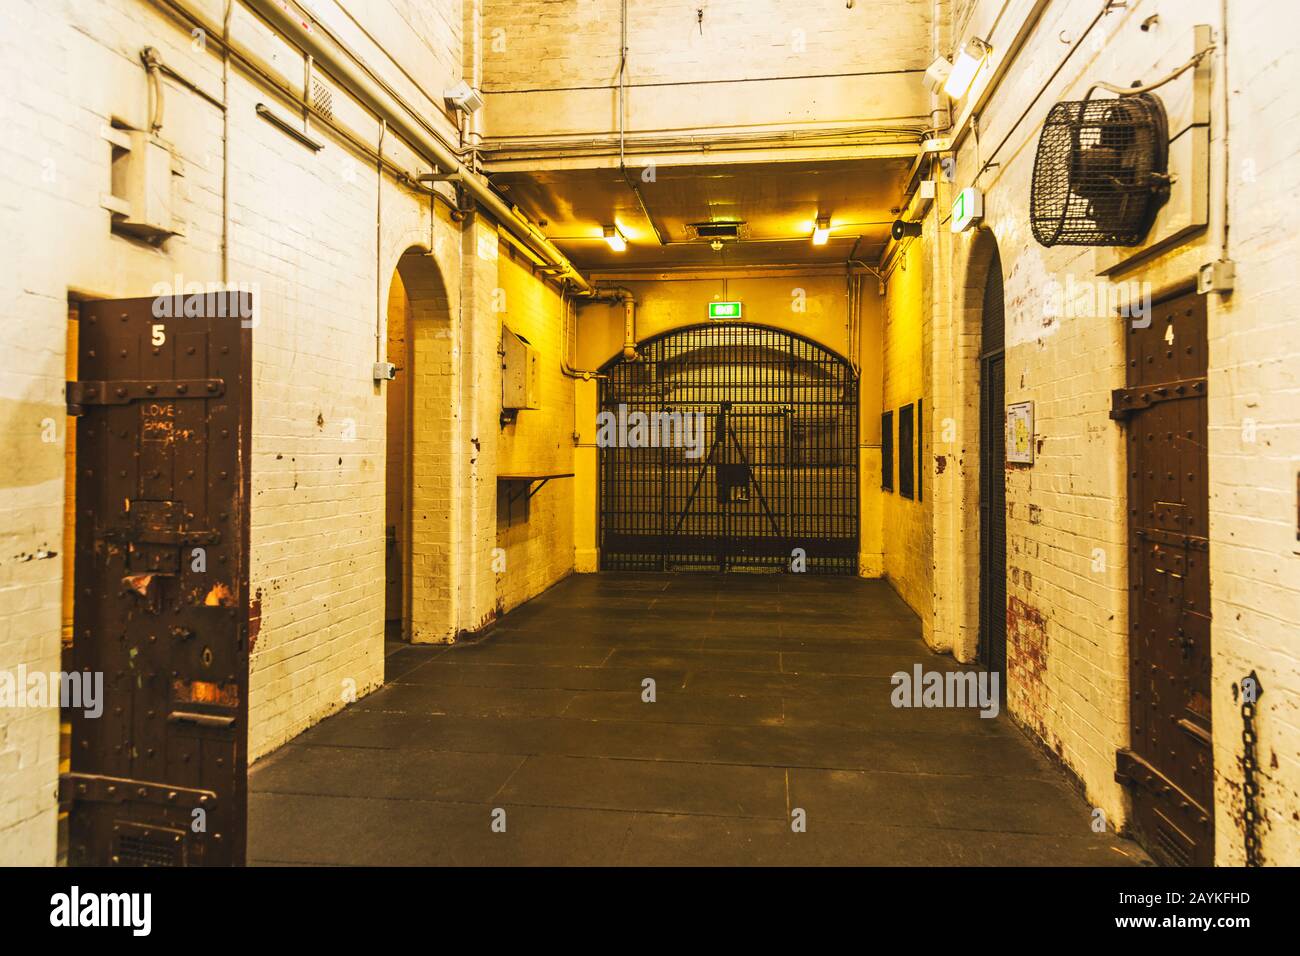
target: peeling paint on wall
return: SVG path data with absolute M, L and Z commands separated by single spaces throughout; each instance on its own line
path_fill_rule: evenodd
M 255 649 L 258 636 L 260 632 L 261 620 L 261 610 L 262 588 L 257 588 L 249 609 L 248 648 L 250 656 Z
M 1007 692 L 1008 706 L 1012 713 L 1046 740 L 1048 735 L 1045 719 L 1048 642 L 1046 619 L 1042 613 L 1018 597 L 1009 596 L 1007 610 Z

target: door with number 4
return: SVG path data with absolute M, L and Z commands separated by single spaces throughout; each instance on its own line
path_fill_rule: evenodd
M 1207 458 L 1207 345 L 1205 297 L 1192 293 L 1157 304 L 1147 327 L 1131 326 L 1127 331 L 1126 386 L 1114 391 L 1111 416 L 1126 425 L 1128 535 L 1131 744 L 1117 755 L 1117 779 L 1128 786 L 1133 798 L 1133 830 L 1154 858 L 1166 864 L 1209 865 L 1213 863 L 1213 771 L 1211 737 L 1211 650 Z

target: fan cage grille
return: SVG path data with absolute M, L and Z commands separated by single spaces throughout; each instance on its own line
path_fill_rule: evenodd
M 1167 161 L 1168 147 L 1167 121 L 1162 103 L 1149 93 L 1111 99 L 1059 102 L 1052 107 L 1044 124 L 1035 161 L 1031 194 L 1031 227 L 1036 240 L 1043 245 L 1135 245 L 1143 241 L 1168 193 Z

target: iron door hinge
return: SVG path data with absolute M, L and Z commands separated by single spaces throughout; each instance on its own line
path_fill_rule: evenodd
M 199 807 L 210 809 L 217 803 L 217 794 L 210 790 L 173 786 L 161 783 L 103 775 L 80 773 L 66 773 L 59 777 L 59 794 L 61 802 L 68 803 L 76 801 L 117 802 L 135 801 L 193 809 Z
M 1112 390 L 1112 406 L 1109 414 L 1112 419 L 1122 420 L 1135 413 L 1160 402 L 1199 397 L 1206 395 L 1206 379 L 1202 377 L 1148 385 L 1120 388 Z
M 84 413 L 84 407 L 88 405 L 124 405 L 134 401 L 153 399 L 218 398 L 224 395 L 225 383 L 223 378 L 202 378 L 198 379 L 158 380 L 94 380 L 70 381 L 66 383 L 66 398 L 68 414 L 79 415 Z
M 1154 796 L 1170 800 L 1170 812 L 1176 811 L 1187 825 L 1210 826 L 1211 821 L 1208 809 L 1140 755 L 1127 748 L 1117 750 L 1114 780 L 1127 788 L 1143 788 Z

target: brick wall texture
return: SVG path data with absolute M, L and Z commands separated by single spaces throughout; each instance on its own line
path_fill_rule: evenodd
M 400 267 L 410 301 L 412 340 L 412 637 L 425 641 L 447 641 L 549 585 L 572 566 L 564 485 L 537 498 L 538 522 L 510 531 L 511 570 L 498 578 L 490 564 L 497 539 L 495 475 L 500 390 L 497 235 L 486 219 L 453 224 L 443 203 L 432 204 L 317 123 L 308 132 L 325 146 L 317 153 L 256 116 L 258 102 L 294 122 L 295 109 L 235 67 L 229 84 L 229 282 L 252 291 L 259 308 L 254 340 L 251 579 L 262 622 L 251 660 L 250 757 L 256 759 L 382 682 L 387 388 L 373 383 L 371 368 L 387 336 L 388 286 Z M 148 0 L 94 0 L 55 7 L 32 0 L 16 0 L 0 9 L 4 89 L 0 112 L 12 134 L 0 146 L 5 172 L 0 207 L 7 263 L 0 275 L 2 481 L 0 485 L 0 669 L 60 669 L 65 432 L 63 399 L 69 296 L 112 298 L 154 294 L 155 286 L 221 281 L 222 117 L 219 109 L 175 82 L 164 81 L 165 121 L 160 133 L 186 167 L 177 207 L 187 231 L 158 248 L 115 235 L 99 197 L 110 192 L 110 147 L 100 130 L 115 121 L 138 128 L 147 124 L 148 92 L 139 50 L 153 45 L 170 67 L 220 100 L 222 83 L 220 54 Z M 461 76 L 462 4 L 397 0 L 344 6 L 323 0 L 308 7 L 454 141 L 455 128 L 441 115 L 440 91 Z M 0 863 L 53 862 L 60 717 L 54 708 L 6 708 L 0 712 Z M 549 467 L 571 455 L 572 395 L 558 384 L 553 292 L 526 271 L 511 275 L 512 299 L 544 350 L 546 407 L 520 422 L 505 444 L 513 468 Z M 236 3 L 231 36 L 270 61 L 290 84 L 302 84 L 303 59 Z M 371 148 L 380 143 L 380 124 L 335 87 L 334 116 Z M 429 169 L 390 134 L 384 155 L 413 173 Z M 220 23 L 222 3 L 200 2 L 193 6 L 211 23 Z
M 560 373 L 561 296 L 481 213 L 462 217 L 396 178 L 319 122 L 306 125 L 317 152 L 256 115 L 258 103 L 301 125 L 299 108 L 236 67 L 223 94 L 220 50 L 151 0 L 7 1 L 0 5 L 0 169 L 0 670 L 59 670 L 64 609 L 65 415 L 69 299 L 130 297 L 224 277 L 255 297 L 251 579 L 261 616 L 250 681 L 250 758 L 262 756 L 383 681 L 389 390 L 404 388 L 411 425 L 405 508 L 407 629 L 412 640 L 443 643 L 474 632 L 575 569 L 595 566 L 593 392 Z M 1038 460 L 1007 473 L 1008 594 L 1012 617 L 1010 712 L 1070 770 L 1114 827 L 1126 823 L 1126 795 L 1113 778 L 1116 750 L 1128 744 L 1127 552 L 1123 430 L 1108 418 L 1110 391 L 1124 380 L 1123 323 L 1096 310 L 1044 311 L 1047 289 L 1094 287 L 1117 253 L 1037 246 L 1026 225 L 1036 135 L 1051 102 L 1080 98 L 1091 81 L 1150 81 L 1190 55 L 1193 27 L 1208 24 L 1217 48 L 1204 69 L 1161 88 L 1178 131 L 1188 122 L 1195 76 L 1209 75 L 1208 167 L 1175 150 L 1175 200 L 1156 231 L 1186 209 L 1193 184 L 1207 195 L 1208 223 L 1116 276 L 1168 289 L 1224 255 L 1236 263 L 1236 291 L 1208 300 L 1213 709 L 1218 863 L 1242 862 L 1241 717 L 1233 686 L 1253 668 L 1265 687 L 1258 718 L 1263 855 L 1267 863 L 1300 864 L 1300 664 L 1296 473 L 1300 452 L 1296 237 L 1285 220 L 1300 194 L 1292 84 L 1300 60 L 1277 4 L 1228 2 L 1227 49 L 1219 0 L 1164 5 L 1154 28 L 1140 29 L 1147 7 L 1051 2 L 963 141 L 931 207 L 914 206 L 925 235 L 904 249 L 882 299 L 865 283 L 859 359 L 863 377 L 863 573 L 884 574 L 920 616 L 930 645 L 970 662 L 977 655 L 979 294 L 996 244 L 1006 285 L 1006 400 L 1035 402 Z M 933 56 L 977 35 L 1006 51 L 1032 0 L 892 0 L 854 5 L 735 2 L 630 4 L 631 130 L 929 123 L 920 73 Z M 480 68 L 489 103 L 477 121 L 488 134 L 610 133 L 620 46 L 617 1 L 307 0 L 304 5 L 452 142 L 458 134 L 441 101 L 444 88 Z M 149 95 L 139 51 L 146 46 L 228 110 L 167 79 L 162 136 L 185 167 L 175 195 L 187 231 L 159 248 L 114 234 L 100 198 L 111 191 L 109 125 L 147 126 Z M 54 861 L 60 716 L 52 707 L 0 709 L 0 864 Z M 878 410 L 923 399 L 921 501 L 879 494 Z M 541 353 L 541 408 L 500 421 L 502 325 L 526 337 Z M 430 172 L 421 159 L 327 77 L 337 121 L 403 171 Z M 231 34 L 293 88 L 303 84 L 303 57 L 236 1 Z M 578 364 L 593 367 L 619 347 L 618 318 L 579 325 Z M 540 490 L 524 511 L 504 509 L 497 476 L 577 472 Z M 946 216 L 956 188 L 982 188 L 987 209 L 980 229 L 952 236 Z M 693 301 L 686 283 L 645 283 L 645 334 L 673 302 Z M 395 314 L 407 323 L 398 380 L 373 382 Z M 842 350 L 843 307 L 827 305 L 819 338 Z M 211 24 L 221 20 L 221 0 L 187 0 Z M 826 281 L 826 303 L 844 301 L 840 277 Z

